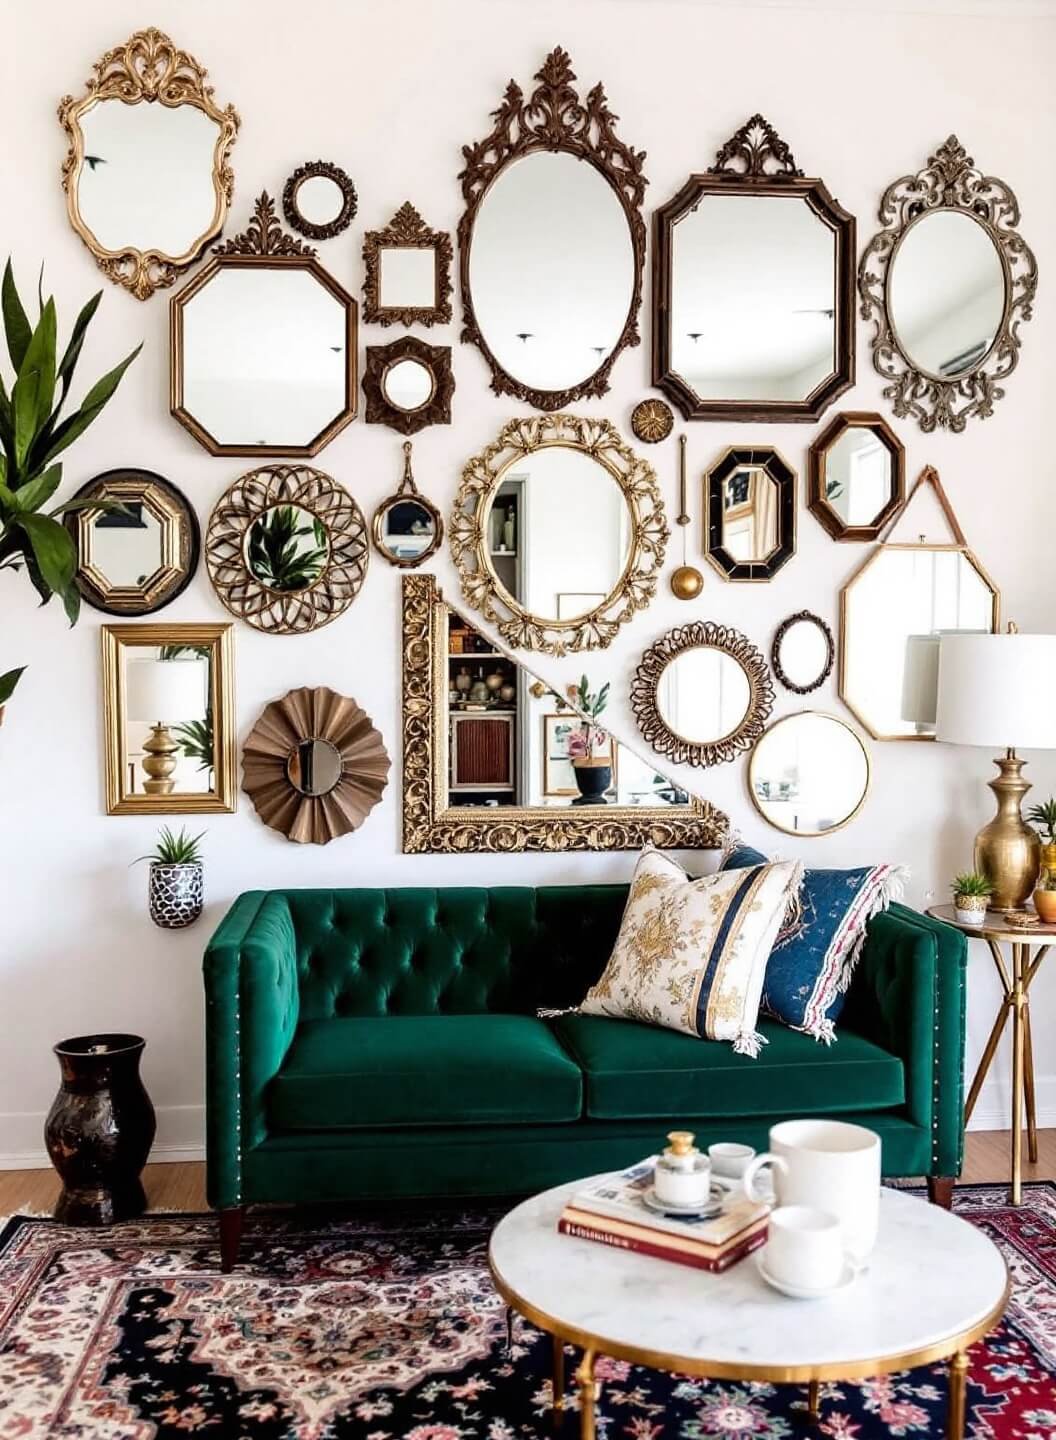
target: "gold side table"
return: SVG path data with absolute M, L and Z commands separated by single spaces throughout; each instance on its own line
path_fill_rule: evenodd
M 964 1117 L 966 1126 L 1010 1016 L 1012 1021 L 1011 1204 L 1021 1204 L 1023 1119 L 1025 1110 L 1029 1159 L 1035 1163 L 1038 1157 L 1036 1125 L 1035 1080 L 1029 1001 L 1029 989 L 1051 945 L 1056 942 L 1056 926 L 1040 924 L 1026 928 L 1013 927 L 1000 912 L 987 912 L 985 919 L 977 925 L 960 924 L 954 917 L 953 905 L 929 907 L 927 914 L 951 925 L 969 937 L 986 941 L 1003 987 L 1003 999 L 969 1090 Z M 1002 945 L 1009 946 L 1009 964 L 1002 953 Z

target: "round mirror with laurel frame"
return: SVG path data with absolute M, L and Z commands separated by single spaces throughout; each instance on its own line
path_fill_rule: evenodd
M 303 634 L 335 620 L 357 596 L 365 578 L 369 557 L 367 527 L 361 510 L 351 495 L 329 475 L 304 465 L 274 463 L 241 475 L 223 494 L 211 513 L 205 540 L 206 565 L 216 593 L 228 610 L 257 629 L 270 633 Z
M 670 534 L 655 471 L 627 445 L 609 421 L 566 414 L 515 419 L 504 426 L 497 439 L 465 465 L 450 522 L 450 545 L 466 601 L 492 623 L 509 645 L 558 655 L 609 646 L 620 627 L 652 600 Z
M 736 629 L 710 622 L 695 622 L 670 630 L 644 652 L 630 686 L 630 703 L 642 735 L 655 751 L 677 762 L 703 767 L 731 762 L 739 753 L 750 750 L 762 733 L 773 705 L 775 693 L 765 658 L 755 645 Z

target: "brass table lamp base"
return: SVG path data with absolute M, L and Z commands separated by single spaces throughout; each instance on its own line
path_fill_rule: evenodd
M 173 792 L 176 782 L 171 778 L 176 768 L 176 756 L 180 746 L 165 724 L 157 723 L 153 727 L 150 735 L 143 745 L 145 756 L 141 763 L 143 770 L 148 777 L 144 782 L 144 792 L 149 795 L 167 795 Z
M 977 835 L 974 850 L 974 869 L 989 879 L 994 887 L 989 908 L 1002 911 L 1020 908 L 1033 892 L 1041 864 L 1041 844 L 1036 832 L 1023 821 L 1020 808 L 1022 799 L 1032 786 L 1020 775 L 1024 763 L 1011 748 L 1004 757 L 994 760 L 1001 774 L 988 782 L 997 799 L 997 815 Z

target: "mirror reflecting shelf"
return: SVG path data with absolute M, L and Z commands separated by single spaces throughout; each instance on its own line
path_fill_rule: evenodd
M 730 447 L 705 475 L 706 555 L 713 567 L 728 581 L 769 581 L 796 552 L 796 474 L 780 454 L 770 447 Z
M 902 507 L 905 499 L 905 452 L 902 443 L 881 416 L 866 412 L 842 412 L 811 444 L 809 456 L 809 508 L 828 534 L 836 541 L 861 541 L 877 538 Z
M 228 156 L 240 123 L 233 106 L 222 110 L 215 104 L 205 71 L 191 55 L 176 48 L 170 37 L 153 27 L 134 33 L 125 44 L 108 51 L 96 64 L 83 96 L 63 98 L 58 114 L 71 146 L 62 170 L 70 221 L 107 276 L 142 300 L 171 283 L 222 230 L 234 184 Z
M 847 824 L 859 811 L 868 793 L 870 770 L 868 755 L 862 738 L 847 723 L 823 712 L 807 711 L 779 718 L 764 732 L 753 749 L 748 768 L 749 791 L 756 808 L 766 821 L 784 833 L 816 837 Z

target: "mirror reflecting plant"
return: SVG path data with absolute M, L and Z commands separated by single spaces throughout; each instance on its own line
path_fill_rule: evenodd
M 319 578 L 326 563 L 328 548 L 326 528 L 319 519 L 294 506 L 278 506 L 271 509 L 254 524 L 250 532 L 248 544 L 248 563 L 258 581 L 274 590 L 295 591 L 307 588 Z

